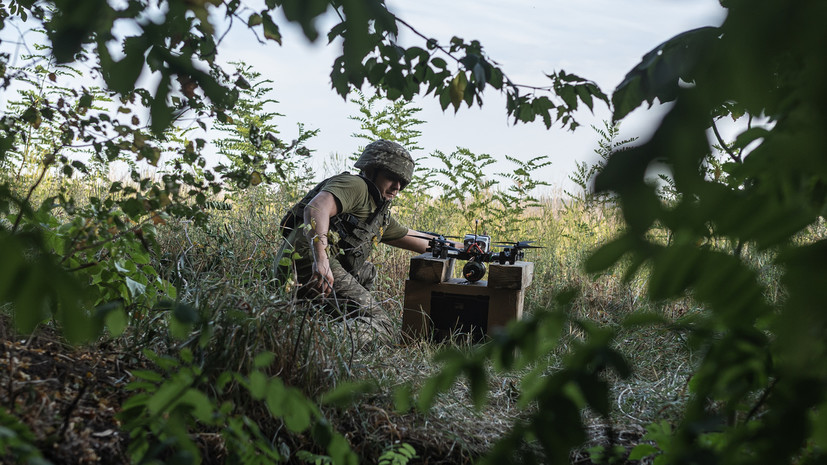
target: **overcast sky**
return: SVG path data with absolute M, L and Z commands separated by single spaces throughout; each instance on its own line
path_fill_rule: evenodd
M 479 40 L 490 58 L 499 64 L 512 81 L 529 85 L 543 86 L 550 82 L 544 73 L 563 70 L 594 81 L 609 95 L 646 52 L 675 35 L 696 27 L 721 24 L 725 13 L 716 0 L 418 0 L 414 1 L 386 0 L 390 10 L 425 35 L 445 44 L 455 35 L 467 40 Z M 285 115 L 278 123 L 283 137 L 292 138 L 297 121 L 321 132 L 309 145 L 316 150 L 314 164 L 320 169 L 324 160 L 337 153 L 346 157 L 362 143 L 350 135 L 359 130 L 358 123 L 349 119 L 359 109 L 355 104 L 346 102 L 331 89 L 329 75 L 333 60 L 340 52 L 333 47 L 325 47 L 325 37 L 312 46 L 292 28 L 284 27 L 284 46 L 259 46 L 250 41 L 249 34 L 232 35 L 224 42 L 224 58 L 248 62 L 274 82 L 275 110 Z M 416 98 L 414 103 L 423 109 L 418 118 L 427 122 L 419 128 L 422 132 L 420 143 L 424 150 L 413 155 L 420 158 L 435 150 L 451 152 L 458 146 L 502 159 L 505 154 L 524 159 L 546 154 L 554 163 L 541 172 L 542 178 L 559 188 L 568 182 L 566 177 L 574 168 L 574 160 L 591 160 L 599 138 L 590 125 L 601 127 L 610 114 L 606 105 L 597 103 L 594 116 L 587 111 L 577 114 L 582 127 L 573 133 L 556 126 L 547 131 L 539 118 L 535 123 L 514 125 L 506 116 L 504 96 L 489 88 L 482 109 L 462 107 L 456 115 L 451 107 L 443 113 L 437 99 L 432 97 Z M 646 136 L 658 118 L 639 109 L 622 125 L 623 137 Z M 402 33 L 399 39 L 403 45 L 422 45 L 410 34 Z
M 453 36 L 480 41 L 490 59 L 497 62 L 514 83 L 536 86 L 549 85 L 546 73 L 562 70 L 595 81 L 608 96 L 645 53 L 669 38 L 695 27 L 721 24 L 726 13 L 715 0 L 385 0 L 391 11 L 425 35 L 447 45 Z M 321 132 L 307 144 L 314 150 L 313 163 L 320 177 L 336 153 L 343 160 L 365 143 L 351 135 L 359 131 L 359 123 L 348 118 L 358 113 L 358 106 L 344 100 L 331 88 L 329 75 L 333 61 L 341 52 L 334 46 L 326 46 L 326 30 L 339 20 L 332 15 L 319 23 L 323 37 L 311 45 L 294 25 L 282 23 L 283 47 L 272 41 L 260 45 L 243 25 L 237 23 L 222 43 L 219 56 L 224 62 L 243 61 L 273 81 L 271 98 L 280 102 L 269 110 L 286 115 L 278 120 L 281 137 L 290 141 L 297 133 L 296 125 L 300 122 Z M 419 143 L 423 150 L 413 154 L 417 159 L 438 150 L 448 154 L 459 146 L 503 160 L 505 154 L 525 160 L 542 155 L 548 156 L 553 164 L 539 172 L 542 179 L 553 184 L 555 190 L 572 187 L 566 177 L 575 169 L 575 161 L 593 160 L 599 137 L 591 128 L 611 119 L 607 106 L 597 101 L 593 116 L 587 109 L 576 114 L 581 127 L 573 133 L 556 125 L 547 131 L 540 118 L 533 123 L 515 125 L 506 116 L 504 96 L 491 87 L 485 91 L 483 108 L 462 106 L 456 115 L 451 107 L 444 113 L 434 96 L 416 97 L 413 104 L 423 109 L 417 117 L 427 122 L 418 128 L 422 133 Z M 621 138 L 646 137 L 656 125 L 658 112 L 638 109 L 623 122 Z M 403 46 L 424 45 L 420 39 L 402 29 L 399 40 Z M 260 11 L 263 0 L 242 0 L 243 4 Z M 505 171 L 510 165 L 504 161 L 495 168 Z M 3 34 L 14 39 L 15 32 L 11 29 Z M 14 47 L 13 41 L 2 43 L 3 48 Z

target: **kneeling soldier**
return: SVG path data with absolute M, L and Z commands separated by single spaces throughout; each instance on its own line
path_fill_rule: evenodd
M 388 337 L 393 326 L 392 321 L 370 292 L 377 271 L 368 259 L 374 245 L 380 242 L 424 254 L 429 242 L 422 238 L 420 233 L 400 225 L 390 214 L 391 201 L 410 183 L 414 169 L 414 161 L 406 149 L 397 143 L 379 139 L 366 147 L 354 166 L 362 171 L 357 175 L 345 172 L 322 181 L 285 215 L 281 223 L 286 240 L 283 248 L 293 248 L 300 258 L 295 261 L 295 277 L 300 285 L 299 297 L 323 297 L 326 305 L 337 314 L 347 317 L 359 316 L 369 319 L 373 328 Z

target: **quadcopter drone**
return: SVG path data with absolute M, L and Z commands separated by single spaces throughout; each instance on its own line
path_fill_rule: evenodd
M 485 275 L 486 269 L 485 262 L 492 262 L 502 264 L 513 264 L 524 257 L 524 249 L 537 248 L 543 247 L 530 245 L 533 241 L 505 242 L 492 242 L 490 235 L 466 234 L 463 238 L 462 248 L 455 247 L 448 238 L 460 239 L 458 237 L 444 236 L 428 232 L 433 236 L 419 236 L 429 241 L 428 251 L 436 258 L 454 258 L 468 261 L 463 267 L 462 276 L 470 282 L 479 281 Z M 504 249 L 498 252 L 492 252 L 492 246 Z

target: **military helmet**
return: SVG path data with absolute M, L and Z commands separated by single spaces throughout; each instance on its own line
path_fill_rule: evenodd
M 405 185 L 409 184 L 412 178 L 414 169 L 414 160 L 406 149 L 398 143 L 381 139 L 367 145 L 359 158 L 353 167 L 363 170 L 367 168 L 383 168 L 400 177 L 404 187 Z

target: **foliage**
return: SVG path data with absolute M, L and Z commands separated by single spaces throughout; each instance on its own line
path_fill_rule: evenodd
M 54 70 L 40 64 L 30 72 L 19 70 L 20 100 L 13 100 L 2 123 L 9 149 L 0 156 L 5 169 L 18 173 L 13 177 L 4 176 L 0 213 L 6 221 L 2 225 L 3 247 L 9 249 L 9 259 L 0 299 L 14 302 L 17 327 L 27 332 L 54 314 L 63 325 L 70 339 L 85 340 L 97 334 L 104 319 L 116 333 L 124 328 L 124 310 L 133 314 L 146 308 L 159 295 L 175 296 L 174 289 L 158 277 L 149 263 L 155 229 L 170 214 L 198 218 L 204 215 L 187 203 L 191 195 L 205 200 L 211 184 L 199 184 L 180 171 L 164 175 L 162 184 L 143 175 L 133 159 L 129 164 L 131 183 L 112 182 L 108 179 L 110 163 L 127 159 L 122 152 L 157 165 L 163 141 L 149 139 L 133 112 L 128 101 L 114 102 L 102 90 L 78 90 L 75 80 L 81 72 L 65 64 Z M 85 191 L 86 198 L 76 198 L 75 191 L 84 182 L 96 187 Z M 191 190 L 183 196 L 179 184 L 188 184 Z M 191 143 L 185 150 L 195 152 Z
M 435 360 L 442 364 L 439 373 L 428 380 L 420 391 L 414 404 L 425 411 L 432 406 L 438 394 L 447 390 L 461 376 L 466 377 L 469 383 L 471 401 L 478 407 L 486 403 L 488 376 L 485 366 L 490 362 L 497 371 L 530 370 L 521 378 L 519 404 L 524 407 L 535 403 L 537 407 L 523 419 L 518 419 L 508 435 L 498 441 L 482 463 L 511 463 L 522 462 L 537 463 L 541 458 L 531 449 L 524 450 L 521 446 L 524 439 L 541 444 L 547 463 L 568 463 L 569 450 L 581 444 L 586 438 L 581 411 L 588 407 L 607 419 L 610 413 L 606 375 L 612 371 L 623 377 L 629 376 L 630 369 L 622 355 L 610 346 L 615 331 L 604 328 L 599 328 L 584 321 L 576 322 L 586 334 L 582 339 L 574 342 L 575 346 L 566 359 L 563 367 L 552 370 L 548 363 L 554 359 L 548 356 L 558 347 L 564 327 L 566 308 L 570 306 L 576 293 L 569 291 L 558 295 L 556 308 L 537 312 L 520 321 L 512 322 L 506 330 L 494 335 L 492 342 L 475 348 L 468 354 L 454 348 L 443 351 Z
M 498 189 L 492 194 L 491 231 L 507 240 L 514 240 L 528 228 L 532 222 L 536 222 L 537 218 L 530 214 L 530 210 L 540 207 L 537 191 L 541 186 L 550 186 L 548 182 L 537 179 L 536 171 L 551 164 L 547 156 L 540 156 L 524 161 L 506 154 L 505 159 L 516 167 L 500 174 L 500 177 L 512 181 L 506 190 Z M 523 222 L 517 221 L 517 218 L 522 218 Z
M 16 463 L 22 463 L 34 465 L 47 465 L 52 463 L 42 458 L 41 452 L 33 445 L 34 438 L 30 430 L 16 418 L 8 413 L 4 408 L 0 408 L 0 458 L 7 459 L 14 459 Z
M 767 463 L 816 462 L 824 459 L 823 437 L 817 435 L 823 420 L 827 379 L 823 286 L 818 285 L 825 277 L 825 239 L 803 240 L 805 231 L 821 222 L 827 208 L 827 174 L 823 162 L 825 117 L 820 105 L 826 69 L 818 45 L 827 38 L 817 24 L 827 16 L 823 2 L 749 2 L 736 0 L 724 2 L 730 12 L 720 28 L 701 28 L 677 36 L 651 51 L 614 92 L 615 119 L 620 119 L 644 101 L 675 102 L 648 142 L 612 156 L 596 180 L 597 191 L 617 193 L 627 226 L 626 232 L 597 251 L 586 264 L 590 271 L 601 271 L 626 256 L 635 270 L 644 265 L 650 268 L 649 294 L 656 299 L 671 299 L 689 292 L 709 310 L 686 327 L 694 344 L 706 354 L 691 383 L 693 397 L 664 452 L 663 463 Z M 734 144 L 724 144 L 734 160 L 719 167 L 727 176 L 710 176 L 704 166 L 712 151 L 705 133 L 724 109 L 734 109 L 732 114 L 764 115 L 771 121 L 767 127 L 749 127 L 736 135 Z M 782 271 L 785 298 L 772 302 L 764 298 L 767 290 L 744 257 L 745 249 L 774 252 L 774 264 Z M 660 203 L 654 186 L 645 179 L 646 171 L 657 164 L 668 168 L 677 196 L 674 202 Z M 649 234 L 655 226 L 669 229 L 672 239 L 667 245 L 654 242 Z M 714 445 L 703 439 L 712 433 L 719 433 Z M 714 244 L 735 244 L 722 250 Z
M 299 124 L 297 138 L 288 144 L 277 137 L 279 132 L 273 119 L 282 115 L 270 111 L 267 107 L 278 102 L 266 97 L 273 90 L 269 86 L 273 81 L 261 79 L 261 75 L 249 65 L 235 62 L 237 78 L 236 82 L 240 87 L 238 101 L 227 113 L 226 117 L 218 120 L 216 130 L 225 136 L 216 139 L 218 154 L 227 158 L 229 164 L 220 163 L 214 170 L 227 173 L 225 179 L 241 189 L 261 184 L 274 185 L 281 189 L 296 191 L 310 183 L 314 174 L 307 164 L 298 162 L 296 157 L 309 157 L 311 153 L 305 144 L 310 139 L 318 134 L 318 130 L 305 131 L 303 125 Z
M 571 198 L 582 202 L 588 207 L 607 204 L 615 198 L 608 192 L 595 192 L 593 185 L 595 176 L 601 171 L 612 154 L 626 147 L 637 140 L 636 136 L 625 140 L 617 140 L 620 132 L 620 122 L 611 123 L 604 120 L 604 128 L 600 129 L 594 126 L 591 128 L 601 137 L 598 141 L 598 148 L 593 151 L 599 156 L 595 163 L 580 161 L 575 161 L 575 171 L 568 175 L 569 179 L 579 187 L 581 191 L 577 193 L 563 191 Z
M 827 318 L 822 308 L 827 300 L 827 242 L 803 234 L 822 220 L 827 208 L 823 85 L 827 72 L 820 44 L 827 42 L 822 24 L 827 14 L 823 1 L 802 2 L 726 0 L 729 15 L 722 26 L 688 31 L 653 49 L 626 77 L 611 97 L 617 122 L 644 102 L 675 102 L 648 142 L 624 151 L 615 151 L 595 180 L 596 192 L 616 194 L 626 224 L 624 231 L 593 254 L 586 264 L 588 272 L 605 273 L 623 262 L 628 279 L 646 271 L 650 298 L 661 302 L 690 295 L 707 310 L 676 325 L 704 356 L 689 385 L 692 397 L 670 439 L 658 441 L 664 463 L 816 463 L 823 460 L 827 399 Z M 264 9 L 251 12 L 236 1 L 183 2 L 19 1 L 3 8 L 3 23 L 33 21 L 46 32 L 54 61 L 32 71 L 15 68 L 2 87 L 26 74 L 33 85 L 65 77 L 50 68 L 75 63 L 96 63 L 89 72 L 104 79 L 107 95 L 81 88 L 65 94 L 66 85 L 39 87 L 0 121 L 0 167 L 36 168 L 24 188 L 11 185 L 7 174 L 0 185 L 0 247 L 5 263 L 0 275 L 0 302 L 13 302 L 17 327 L 28 331 L 49 318 L 57 319 L 71 339 L 82 340 L 98 334 L 107 318 L 114 333 L 123 325 L 120 304 L 133 316 L 156 296 L 173 292 L 141 263 L 152 246 L 153 227 L 174 216 L 205 222 L 204 205 L 234 174 L 204 172 L 203 138 L 178 144 L 170 127 L 184 113 L 215 119 L 230 124 L 232 108 L 249 82 L 229 77 L 216 63 L 218 41 L 209 14 L 216 8 L 266 40 L 282 41 L 274 10 L 301 27 L 307 39 L 319 37 L 316 20 L 332 6 L 343 21 L 328 32 L 328 41 L 342 41 L 342 54 L 334 63 L 330 79 L 341 96 L 367 83 L 391 100 L 410 99 L 417 93 L 433 94 L 443 109 L 482 104 L 485 86 L 505 92 L 507 113 L 516 120 L 575 128 L 574 110 L 608 98 L 590 81 L 561 71 L 551 73 L 549 87 L 528 87 L 513 83 L 476 42 L 454 37 L 447 46 L 422 36 L 422 46 L 402 47 L 394 42 L 400 26 L 418 32 L 390 13 L 382 1 L 266 0 Z M 524 438 L 537 440 L 552 463 L 566 463 L 569 451 L 585 439 L 581 411 L 586 406 L 606 418 L 610 408 L 605 372 L 627 377 L 630 368 L 612 344 L 614 330 L 580 323 L 582 335 L 559 370 L 543 364 L 551 345 L 559 341 L 561 314 L 540 312 L 469 354 L 449 350 L 442 356 L 443 368 L 420 392 L 418 404 L 423 409 L 462 375 L 468 378 L 475 403 L 485 399 L 487 362 L 502 370 L 538 364 L 521 382 L 523 402 L 537 405 L 526 421 L 519 420 L 488 457 L 492 463 L 534 453 L 518 451 Z M 135 457 L 154 457 L 154 435 L 177 446 L 176 454 L 196 454 L 185 428 L 194 419 L 208 423 L 224 417 L 241 438 L 259 438 L 254 427 L 232 417 L 201 390 L 199 366 L 183 351 L 179 372 L 165 381 L 152 374 L 128 408 L 136 435 Z M 132 168 L 127 183 L 112 183 L 82 207 L 68 193 L 39 193 L 39 187 L 55 173 L 84 182 L 92 170 L 70 154 L 84 148 L 98 161 L 132 160 L 157 165 L 164 150 L 174 156 L 173 168 L 158 181 Z M 456 161 L 467 174 L 446 168 L 446 199 L 469 210 L 468 222 L 491 211 L 484 199 L 493 184 L 483 171 L 491 157 L 460 150 L 435 156 L 449 167 Z M 723 114 L 769 118 L 767 127 L 749 127 L 721 146 L 731 160 L 715 166 L 706 133 Z M 310 404 L 280 391 L 304 412 L 292 420 L 266 402 L 269 393 L 285 386 L 252 370 L 244 381 L 249 393 L 296 430 L 306 430 L 314 417 Z M 745 257 L 750 250 L 771 253 L 782 275 L 783 299 L 769 301 L 766 287 Z M 665 166 L 675 197 L 665 203 L 646 173 Z M 134 89 L 144 68 L 158 77 L 152 89 Z M 342 442 L 326 451 L 333 458 L 347 456 Z M 138 32 L 124 37 L 115 32 L 117 22 Z M 257 453 L 272 453 L 264 441 L 252 445 Z M 145 15 L 151 2 L 160 13 L 150 21 Z M 655 232 L 659 227 L 668 231 L 667 242 Z M 95 108 L 109 98 L 111 109 Z
M 551 164 L 547 156 L 540 156 L 524 161 L 505 154 L 506 159 L 514 168 L 491 176 L 490 172 L 496 162 L 495 158 L 488 154 L 476 154 L 465 148 L 459 147 L 448 155 L 438 150 L 433 152 L 431 158 L 439 162 L 441 167 L 434 169 L 434 185 L 439 188 L 440 194 L 437 203 L 456 210 L 463 218 L 462 224 L 454 225 L 455 233 L 476 231 L 481 234 L 491 234 L 508 238 L 520 232 L 520 223 L 514 220 L 530 208 L 537 206 L 536 189 L 549 184 L 536 178 L 536 170 Z M 500 189 L 500 179 L 510 180 L 507 190 Z M 526 221 L 530 222 L 532 217 L 526 217 Z
M 383 453 L 379 458 L 379 465 L 405 465 L 413 459 L 417 458 L 417 455 L 413 447 L 406 443 L 399 444 L 396 444 Z
M 356 98 L 351 101 L 359 106 L 359 115 L 348 118 L 359 122 L 361 133 L 355 133 L 351 136 L 357 139 L 365 140 L 369 143 L 379 139 L 383 139 L 397 142 L 411 152 L 423 149 L 418 144 L 418 139 L 422 132 L 414 128 L 425 122 L 416 118 L 416 113 L 420 112 L 421 108 L 413 107 L 409 101 L 401 100 L 388 104 L 382 108 L 374 109 L 375 105 L 379 102 L 386 102 L 380 95 L 376 94 L 367 99 L 362 92 L 356 91 Z M 355 162 L 361 153 L 360 151 L 352 156 L 351 160 Z
M 273 354 L 262 353 L 256 357 L 253 370 L 245 376 L 237 373 L 223 372 L 213 383 L 205 377 L 205 367 L 196 362 L 191 351 L 184 349 L 178 358 L 156 356 L 150 352 L 145 352 L 159 367 L 161 371 L 144 371 L 133 373 L 139 379 L 129 385 L 128 389 L 139 392 L 124 403 L 120 415 L 131 438 L 129 449 L 132 460 L 137 463 L 199 463 L 201 454 L 190 436 L 190 429 L 196 424 L 221 430 L 231 461 L 248 464 L 281 462 L 290 458 L 281 455 L 278 445 L 264 435 L 258 425 L 242 414 L 235 413 L 232 401 L 221 402 L 210 394 L 214 390 L 220 397 L 229 383 L 235 381 L 244 386 L 253 400 L 264 403 L 272 416 L 283 421 L 288 430 L 297 433 L 312 429 L 313 434 L 336 463 L 352 463 L 355 459 L 344 438 L 333 431 L 320 415 L 317 407 L 296 389 L 285 385 L 281 379 L 268 377 L 263 371 L 273 360 Z
M 572 116 L 580 101 L 592 110 L 595 99 L 609 101 L 595 84 L 578 76 L 561 71 L 546 75 L 553 82 L 547 87 L 524 86 L 513 82 L 487 57 L 478 41 L 467 42 L 460 37 L 453 37 L 448 45 L 439 44 L 436 40 L 427 38 L 384 8 L 383 2 L 377 1 L 357 6 L 346 1 L 342 6 L 345 19 L 328 33 L 329 43 L 341 36 L 344 47 L 343 54 L 335 60 L 331 77 L 334 88 L 344 97 L 352 87 L 360 88 L 365 82 L 382 91 L 387 98 L 394 101 L 400 98 L 411 100 L 414 95 L 423 91 L 438 98 L 443 111 L 451 105 L 457 112 L 464 101 L 469 107 L 476 103 L 482 105 L 482 93 L 487 85 L 506 93 L 506 112 L 517 121 L 528 122 L 540 117 L 548 128 L 556 121 L 574 130 L 578 124 Z M 405 49 L 395 42 L 400 23 L 425 41 L 425 48 L 414 46 Z M 360 23 L 356 29 L 353 23 L 366 21 L 366 12 L 372 20 L 373 31 L 367 32 Z M 521 89 L 527 89 L 531 92 L 555 93 L 556 102 L 544 95 L 521 94 Z M 456 63 L 457 70 L 453 71 L 446 58 Z
M 496 162 L 495 158 L 488 154 L 476 154 L 465 148 L 458 147 L 454 152 L 447 154 L 437 150 L 433 152 L 432 157 L 441 163 L 442 167 L 436 169 L 439 178 L 435 183 L 441 190 L 440 200 L 457 209 L 464 218 L 464 227 L 469 227 L 479 220 L 488 218 L 492 207 L 490 200 L 492 189 L 498 182 L 487 175 L 487 169 Z

